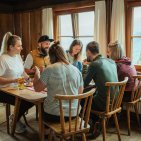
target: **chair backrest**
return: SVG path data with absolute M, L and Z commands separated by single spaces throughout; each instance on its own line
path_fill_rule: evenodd
M 134 81 L 134 86 L 132 92 L 131 101 L 134 102 L 132 101 L 138 102 L 140 100 L 141 96 L 141 75 L 135 75 L 134 77 L 133 75 Z
M 91 107 L 93 95 L 96 90 L 97 89 L 93 89 L 88 92 L 81 94 L 80 94 L 73 96 L 75 95 L 57 95 L 56 94 L 55 99 L 59 101 L 60 111 L 60 120 L 62 133 L 75 132 L 88 127 L 88 123 L 90 114 Z M 61 102 L 66 101 L 69 103 L 69 115 L 68 119 L 69 118 L 68 124 L 66 127 L 65 123 L 66 124 L 64 116 L 63 103 Z M 72 103 L 75 99 L 76 100 L 78 101 L 77 108 L 76 118 L 74 119 L 72 119 L 72 112 L 71 114 L 72 108 Z M 80 104 L 81 100 L 84 100 L 84 107 L 81 109 L 81 105 Z M 81 116 L 80 118 L 79 116 L 79 112 L 80 110 L 82 111 Z M 73 125 L 72 123 L 73 121 Z
M 124 91 L 126 86 L 127 80 L 128 82 L 128 77 L 127 77 L 123 80 L 125 81 L 117 82 L 106 82 L 105 86 L 107 87 L 107 93 L 106 108 L 106 114 L 110 116 L 112 114 L 115 112 L 120 110 L 121 109 L 121 105 L 123 97 Z

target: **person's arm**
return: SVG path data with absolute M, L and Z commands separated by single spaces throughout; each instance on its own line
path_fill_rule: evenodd
M 43 91 L 46 87 L 46 86 L 40 79 L 40 72 L 38 68 L 38 67 L 35 66 L 35 74 L 33 82 L 33 85 L 36 92 L 38 92 Z
M 78 82 L 79 87 L 78 92 L 78 94 L 82 94 L 83 92 L 83 84 L 84 86 L 83 82 L 83 78 L 81 73 L 79 71 L 80 77 L 80 78 Z
M 83 88 L 84 90 L 83 86 L 80 86 L 78 92 L 78 94 L 82 94 L 83 92 Z
M 29 79 L 29 76 L 24 70 L 23 75 L 26 80 Z
M 90 65 L 91 62 L 88 62 L 87 59 L 84 59 L 82 63 L 84 65 Z
M 91 63 L 88 68 L 88 70 L 85 78 L 84 79 L 84 88 L 88 86 L 91 81 L 92 81 L 93 77 L 95 74 L 95 72 L 94 67 Z
M 26 58 L 24 65 L 25 71 L 27 74 L 33 73 L 33 70 L 31 68 L 33 64 L 33 58 L 31 54 L 29 53 Z
M 6 60 L 2 58 L 4 57 L 0 56 L 0 85 L 3 85 L 11 83 L 17 82 L 17 79 L 15 79 L 7 78 L 3 77 L 3 74 L 4 76 L 7 69 Z
M 0 85 L 4 85 L 12 83 L 15 83 L 19 80 L 17 79 L 13 79 L 5 78 L 0 76 Z

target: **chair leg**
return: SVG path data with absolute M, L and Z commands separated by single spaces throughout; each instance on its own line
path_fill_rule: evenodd
M 127 107 L 126 111 L 127 109 L 127 116 L 128 128 L 128 133 L 129 137 L 131 133 L 130 120 L 130 108 L 127 104 L 126 109 Z
M 103 136 L 103 141 L 106 141 L 106 122 L 105 124 L 106 120 L 105 118 L 102 118 L 102 124 Z
M 52 141 L 52 133 L 53 133 L 51 129 L 50 130 L 50 134 L 48 136 L 48 141 Z
M 73 141 L 74 141 L 74 135 L 71 136 L 72 140 Z
M 137 104 L 133 106 L 135 107 L 134 108 L 136 115 L 139 128 L 140 128 L 140 124 L 141 126 L 140 121 L 138 110 Z
M 6 104 L 6 115 L 7 127 L 7 131 L 8 135 L 10 132 L 9 129 L 10 131 L 9 126 L 9 117 L 11 112 L 10 108 L 10 104 Z
M 117 116 L 116 114 L 112 115 L 114 116 L 115 125 L 117 130 L 118 136 L 119 141 L 121 141 L 120 133 L 118 121 Z
M 85 133 L 82 133 L 82 141 L 86 141 L 86 137 Z
M 64 141 L 64 138 L 60 138 L 60 141 Z
M 36 106 L 36 121 L 38 121 L 38 106 Z

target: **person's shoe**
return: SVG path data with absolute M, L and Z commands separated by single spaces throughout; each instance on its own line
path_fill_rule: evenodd
M 101 127 L 99 122 L 94 123 L 96 124 L 91 123 L 90 125 L 90 129 L 88 135 L 87 133 L 87 138 L 90 139 L 95 139 L 100 135 L 101 131 Z
M 26 128 L 25 124 L 24 124 L 20 121 L 19 120 L 16 124 L 15 134 L 16 133 L 20 134 L 26 132 Z
M 19 120 L 16 124 L 16 126 L 15 133 L 16 133 L 20 134 L 25 132 L 26 130 L 26 125 L 24 124 L 20 121 Z M 14 116 L 13 114 L 9 116 L 10 131 L 12 129 L 12 125 Z

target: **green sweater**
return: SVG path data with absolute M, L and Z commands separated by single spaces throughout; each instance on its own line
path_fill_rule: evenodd
M 94 102 L 93 105 L 97 104 L 96 105 L 99 109 L 100 110 L 105 110 L 106 106 L 106 90 L 107 92 L 105 85 L 106 82 L 118 82 L 117 70 L 115 62 L 110 59 L 106 58 L 105 59 L 102 55 L 98 55 L 89 66 L 88 69 L 86 76 L 84 79 L 84 87 L 87 87 L 91 81 L 93 79 L 95 83 L 97 90 L 96 94 L 94 95 L 93 102 Z

